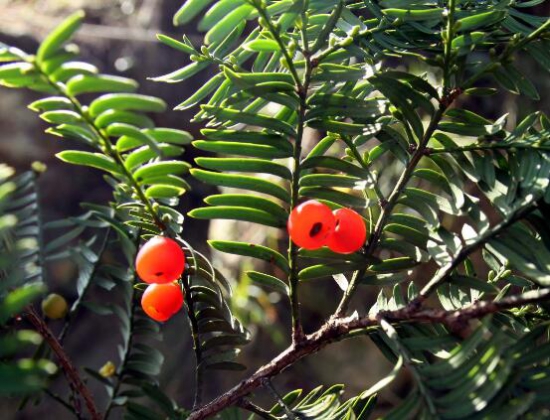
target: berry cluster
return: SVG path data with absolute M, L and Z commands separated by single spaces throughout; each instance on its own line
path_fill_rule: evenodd
M 139 251 L 136 258 L 136 271 L 140 278 L 149 285 L 142 296 L 141 305 L 146 314 L 153 319 L 159 321 L 166 321 L 181 309 L 184 301 L 184 293 L 177 281 L 184 272 L 185 264 L 185 256 L 180 246 L 174 240 L 161 236 L 155 236 L 146 243 Z M 310 200 L 299 205 L 292 211 L 288 220 L 288 232 L 293 242 L 304 249 L 313 250 L 325 246 L 335 252 L 345 254 L 356 252 L 364 245 L 366 238 L 366 228 L 362 218 L 358 213 L 350 209 L 344 208 L 333 211 L 326 205 L 314 200 Z
M 181 277 L 185 267 L 185 256 L 180 246 L 172 239 L 160 236 L 155 236 L 146 243 L 139 251 L 136 258 L 136 271 L 140 278 L 145 282 L 150 284 L 145 291 L 142 297 L 141 304 L 144 311 L 148 316 L 157 321 L 166 321 L 181 309 L 184 299 L 184 293 L 176 281 Z
M 345 254 L 356 252 L 364 245 L 367 233 L 365 224 L 361 216 L 356 212 L 347 208 L 343 208 L 333 211 L 326 205 L 314 200 L 309 200 L 295 207 L 289 217 L 287 226 L 290 237 L 295 244 L 305 249 L 314 250 L 326 245 L 334 252 Z

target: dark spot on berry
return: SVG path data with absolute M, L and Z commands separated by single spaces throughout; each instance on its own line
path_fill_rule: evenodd
M 155 273 L 155 276 L 159 277 L 163 275 L 163 272 L 159 272 Z
M 312 227 L 309 234 L 311 238 L 315 236 L 321 232 L 323 226 L 322 223 L 316 222 Z

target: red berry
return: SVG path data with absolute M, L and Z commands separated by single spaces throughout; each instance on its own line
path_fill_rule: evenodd
M 293 209 L 288 220 L 287 226 L 290 237 L 295 244 L 305 249 L 312 250 L 319 248 L 326 244 L 328 239 L 335 227 L 335 218 L 329 207 L 315 200 L 309 200 L 299 205 Z
M 151 318 L 157 321 L 166 321 L 181 309 L 184 299 L 184 295 L 179 285 L 175 283 L 169 283 L 165 284 L 153 284 L 149 285 L 142 296 L 141 305 L 145 313 Z
M 358 251 L 365 243 L 367 234 L 365 224 L 361 216 L 356 212 L 350 209 L 342 208 L 333 212 L 336 220 L 336 226 L 334 232 L 329 239 L 327 243 L 328 247 L 333 251 L 338 253 L 347 254 Z
M 185 256 L 180 246 L 172 239 L 160 236 L 155 236 L 146 243 L 139 251 L 136 258 L 136 270 L 138 275 L 144 282 L 151 283 L 168 283 L 178 279 L 182 275 L 185 265 Z

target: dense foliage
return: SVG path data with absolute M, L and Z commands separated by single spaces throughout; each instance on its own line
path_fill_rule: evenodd
M 191 64 L 151 80 L 167 83 L 182 83 L 209 69 L 214 75 L 175 109 L 198 108 L 193 121 L 203 124 L 202 139 L 193 140 L 187 132 L 156 126 L 148 114 L 167 111 L 160 98 L 138 94 L 135 80 L 101 73 L 95 66 L 78 60 L 78 48 L 69 42 L 85 16 L 79 12 L 68 18 L 44 40 L 34 55 L 0 43 L 0 84 L 13 88 L 29 88 L 45 95 L 28 106 L 50 125 L 48 133 L 76 141 L 81 147 L 57 154 L 65 162 L 99 169 L 114 192 L 110 203 L 82 203 L 85 213 L 65 220 L 42 223 L 37 204 L 36 171 L 14 176 L 8 167 L 0 167 L 0 358 L 0 394 L 25 395 L 44 391 L 79 417 L 100 418 L 122 408 L 127 418 L 240 418 L 245 409 L 258 418 L 366 419 L 376 411 L 376 394 L 406 368 L 415 382 L 407 397 L 387 413 L 376 413 L 384 418 L 514 418 L 526 414 L 539 419 L 548 409 L 548 375 L 550 275 L 550 121 L 541 111 L 528 115 L 513 128 L 505 115 L 494 120 L 470 111 L 467 98 L 488 98 L 504 90 L 536 100 L 540 94 L 514 63 L 519 53 L 533 57 L 545 72 L 550 71 L 550 32 L 547 18 L 529 14 L 530 8 L 545 1 L 398 0 L 187 0 L 174 17 L 176 27 L 196 20 L 205 35 L 202 47 L 160 34 L 159 41 L 190 57 Z M 212 369 L 243 370 L 238 350 L 253 338 L 231 311 L 231 283 L 207 259 L 184 240 L 183 216 L 177 209 L 180 196 L 189 190 L 186 175 L 225 190 L 205 199 L 206 206 L 187 211 L 192 218 L 242 220 L 262 226 L 268 236 L 285 229 L 289 213 L 304 199 L 317 199 L 333 209 L 352 207 L 364 216 L 369 236 L 361 251 L 344 255 L 325 248 L 308 252 L 292 243 L 210 240 L 212 249 L 263 261 L 246 274 L 252 282 L 288 297 L 292 322 L 292 344 L 286 351 L 211 403 L 204 404 L 200 392 Z M 159 233 L 177 240 L 189 261 L 181 283 L 196 356 L 195 407 L 181 407 L 157 385 L 164 356 L 145 338 L 157 336 L 163 327 L 146 317 L 138 303 L 144 287 L 134 273 L 134 258 L 141 243 Z M 336 341 L 367 335 L 395 366 L 388 376 L 356 397 L 344 401 L 342 385 L 278 395 L 269 380 L 294 363 Z M 97 407 L 61 345 L 76 312 L 84 309 L 118 316 L 119 360 L 114 375 L 86 369 L 86 375 L 103 383 L 109 396 L 108 407 Z M 78 265 L 77 298 L 71 305 L 61 336 L 55 337 L 30 302 L 46 289 L 45 264 L 58 259 L 70 259 Z M 306 335 L 301 322 L 299 284 L 334 279 L 344 292 L 334 313 L 318 331 Z M 53 370 L 55 360 L 69 381 L 71 399 L 49 393 L 46 380 Z M 351 300 L 359 286 L 379 295 L 375 305 L 352 311 Z M 263 409 L 253 402 L 253 392 L 262 386 L 272 391 L 275 406 Z M 91 287 L 101 287 L 118 297 L 112 302 L 91 302 L 84 298 Z M 217 156 L 196 158 L 196 168 L 181 158 L 187 145 Z M 40 344 L 33 359 L 17 359 L 21 346 Z M 60 232 L 57 239 L 43 245 L 41 238 L 44 228 Z M 28 320 L 39 334 L 18 328 L 18 316 Z M 116 263 L 101 257 L 108 249 L 121 255 Z

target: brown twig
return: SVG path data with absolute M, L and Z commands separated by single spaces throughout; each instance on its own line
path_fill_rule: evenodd
M 481 301 L 459 310 L 451 311 L 436 309 L 421 309 L 417 306 L 410 305 L 394 311 L 387 311 L 362 317 L 338 318 L 333 318 L 313 334 L 307 335 L 303 341 L 292 345 L 270 362 L 259 369 L 251 376 L 211 402 L 191 413 L 187 420 L 200 420 L 208 418 L 218 413 L 229 406 L 238 405 L 249 393 L 262 386 L 266 379 L 277 375 L 301 359 L 319 351 L 329 344 L 343 339 L 359 330 L 378 325 L 380 317 L 393 324 L 414 322 L 441 323 L 451 327 L 459 324 L 463 324 L 473 319 L 480 319 L 487 315 L 518 307 L 527 304 L 550 300 L 550 289 L 543 289 L 529 292 L 497 301 Z
M 32 307 L 27 310 L 26 317 L 36 330 L 44 339 L 55 354 L 58 359 L 62 369 L 73 390 L 82 397 L 92 420 L 100 420 L 101 416 L 95 405 L 93 397 L 90 391 L 80 377 L 77 370 L 72 363 L 62 346 L 42 318 L 41 318 Z

